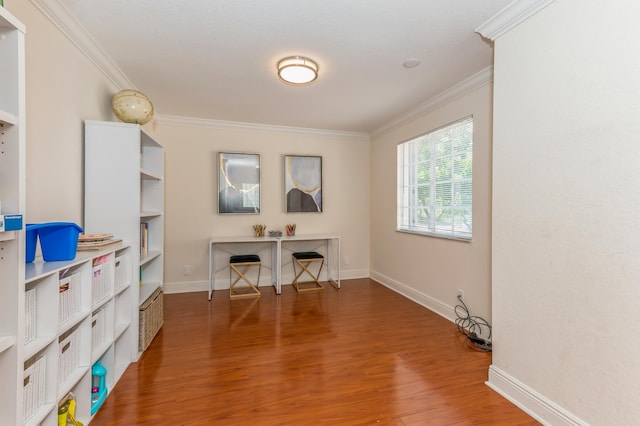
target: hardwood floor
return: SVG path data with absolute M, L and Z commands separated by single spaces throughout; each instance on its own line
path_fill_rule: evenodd
M 297 294 L 293 287 L 284 285 L 282 295 L 276 296 L 270 287 L 261 287 L 261 298 L 229 300 L 228 291 L 217 291 L 209 303 L 206 292 L 165 295 L 165 324 L 141 359 L 129 367 L 91 423 L 95 426 L 108 425 L 537 425 L 536 421 L 485 385 L 492 354 L 477 352 L 468 348 L 452 323 L 369 279 L 344 280 L 340 291 L 328 285 L 324 291 Z

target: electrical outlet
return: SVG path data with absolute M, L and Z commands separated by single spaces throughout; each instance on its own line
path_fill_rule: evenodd
M 190 276 L 192 272 L 191 265 L 184 265 L 183 268 L 183 275 L 186 276 Z
M 349 265 L 350 263 L 350 257 L 348 256 L 344 256 L 343 258 L 343 262 L 345 265 Z
M 458 291 L 457 289 L 457 298 L 462 299 L 463 301 L 464 297 L 464 291 L 459 289 Z

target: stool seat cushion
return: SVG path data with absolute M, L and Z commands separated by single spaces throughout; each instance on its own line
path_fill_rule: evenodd
M 243 263 L 256 262 L 260 262 L 260 257 L 257 255 L 233 255 L 232 257 L 231 255 L 229 262 L 232 263 Z
M 307 259 L 323 259 L 324 257 L 320 254 L 316 252 L 295 252 L 291 255 L 295 258 L 300 260 Z

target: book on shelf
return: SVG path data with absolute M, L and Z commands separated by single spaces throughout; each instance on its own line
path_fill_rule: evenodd
M 148 222 L 144 222 L 140 224 L 140 253 L 142 254 L 146 254 L 148 250 Z

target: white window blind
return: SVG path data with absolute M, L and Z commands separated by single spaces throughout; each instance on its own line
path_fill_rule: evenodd
M 397 230 L 452 238 L 471 239 L 472 235 L 472 162 L 473 140 L 473 117 L 468 117 L 398 145 L 397 152 L 398 187 L 397 214 Z

